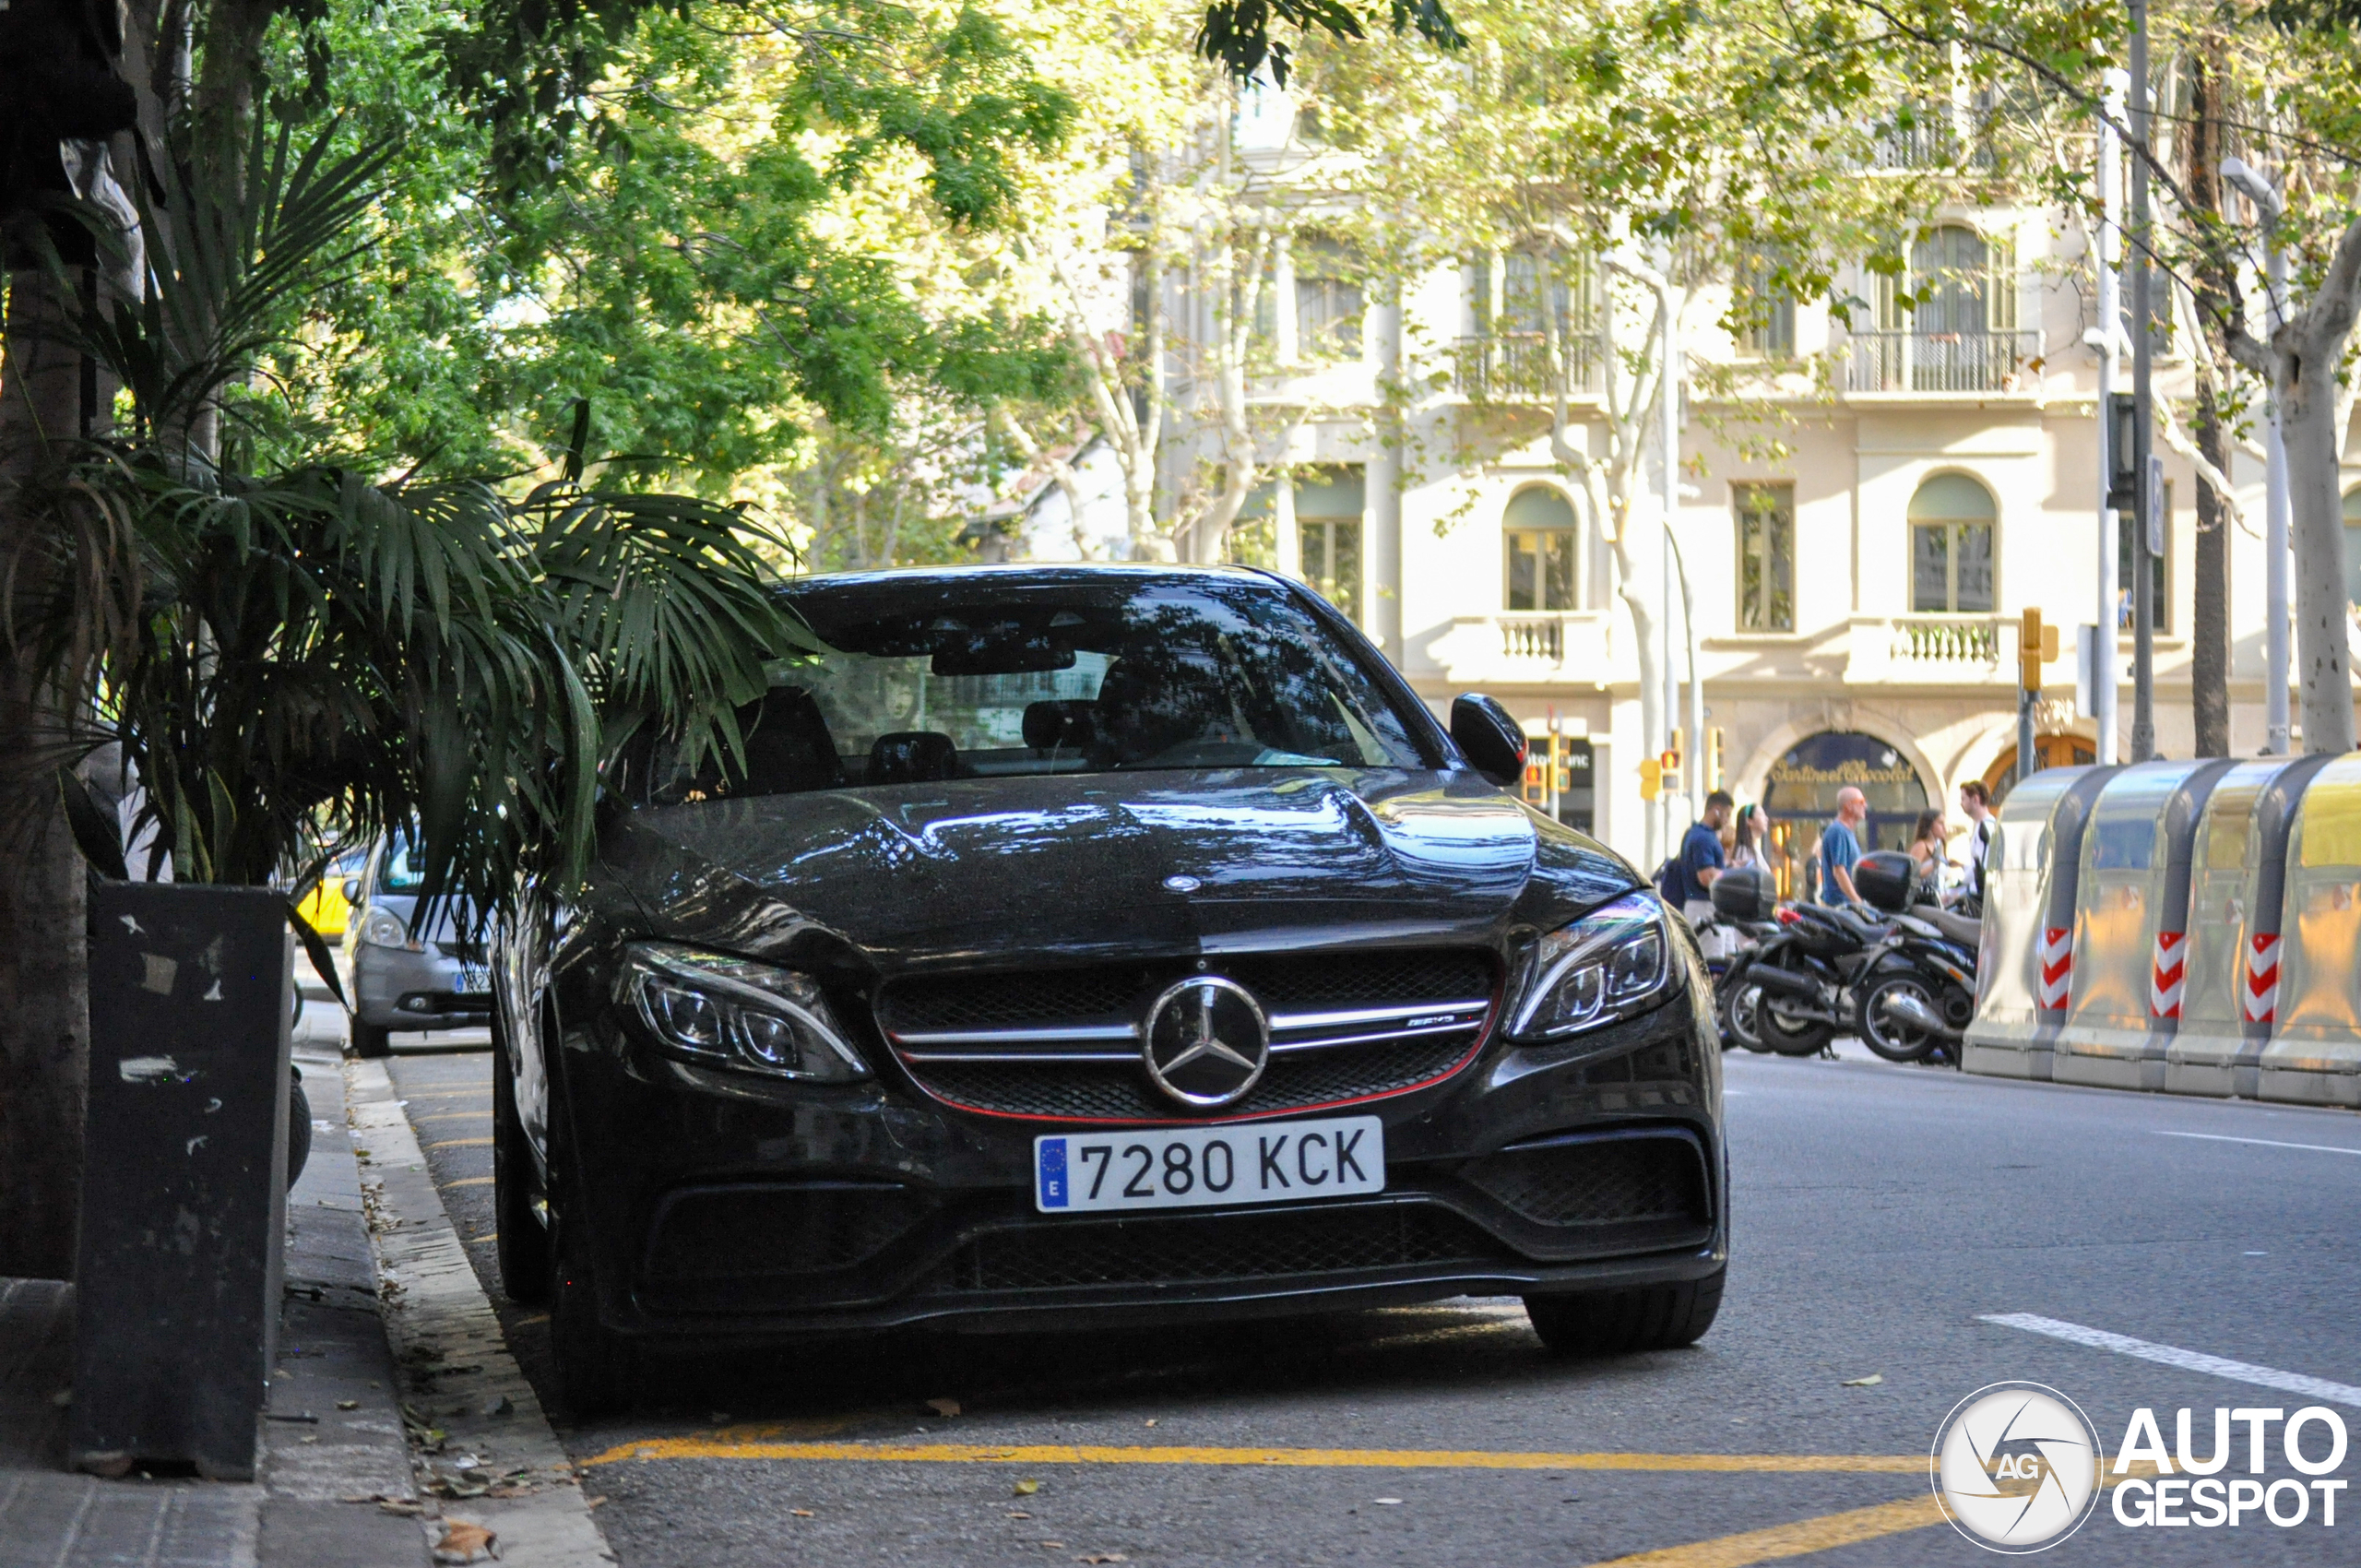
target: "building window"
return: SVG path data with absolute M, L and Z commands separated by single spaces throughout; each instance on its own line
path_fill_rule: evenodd
M 1989 492 L 1975 480 L 1955 472 L 1928 479 L 1913 496 L 1908 509 L 1912 560 L 1912 612 L 1990 612 L 1993 608 L 1993 540 L 1997 510 Z
M 2343 502 L 2345 576 L 2348 588 L 2348 601 L 2361 608 L 2361 487 L 2344 494 Z
M 1362 358 L 1365 304 L 1358 261 L 1349 248 L 1334 238 L 1315 234 L 1296 236 L 1292 247 L 1298 352 L 1305 359 L 1356 360 Z
M 2016 272 L 2012 246 L 2005 237 L 1986 238 L 1964 227 L 1951 225 L 1936 229 L 1914 244 L 1906 279 L 1880 274 L 1876 280 L 1878 331 L 1854 334 L 1853 388 L 1857 391 L 1987 391 L 2014 387 L 2038 335 L 2017 332 Z
M 1773 267 L 1758 262 L 1745 268 L 1732 303 L 1731 316 L 1736 323 L 1735 340 L 1739 354 L 1752 358 L 1781 360 L 1794 358 L 1796 302 L 1792 295 L 1775 286 Z
M 1357 464 L 1322 467 L 1301 473 L 1293 481 L 1295 511 L 1299 529 L 1302 578 L 1355 622 L 1362 620 L 1362 520 L 1365 499 L 1364 467 Z
M 1744 632 L 1791 632 L 1795 625 L 1793 597 L 1794 526 L 1793 485 L 1783 483 L 1740 483 L 1732 486 L 1738 558 L 1738 629 Z
M 1555 489 L 1535 486 L 1517 492 L 1504 511 L 1502 527 L 1505 569 L 1504 607 L 1513 612 L 1576 610 L 1582 583 L 1578 564 L 1579 535 L 1575 515 L 1569 500 Z
M 2135 624 L 2133 599 L 2134 562 L 2145 550 L 2135 552 L 2136 519 L 2130 510 L 2118 512 L 2118 628 L 2129 629 Z M 2166 546 L 2165 555 L 2147 557 L 2152 579 L 2152 603 L 2154 630 L 2170 633 L 2170 603 L 2167 569 L 2174 497 L 2172 481 L 2166 481 L 2164 487 L 2164 514 Z

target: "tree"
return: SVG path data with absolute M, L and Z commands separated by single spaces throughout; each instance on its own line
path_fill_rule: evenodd
M 1631 623 L 1639 670 L 1643 754 L 1664 750 L 1669 732 L 1657 630 L 1674 585 L 1657 571 L 1668 481 L 1662 400 L 1677 394 L 1678 370 L 1666 362 L 1714 285 L 1730 285 L 1740 319 L 1781 298 L 1826 297 L 1842 316 L 1857 265 L 1896 274 L 1906 236 L 1964 172 L 1944 167 L 1868 180 L 1880 134 L 1916 101 L 1946 94 L 1945 78 L 1860 63 L 1832 65 L 1784 7 L 1734 0 L 1711 5 L 1489 0 L 1456 12 L 1471 42 L 1465 65 L 1388 45 L 1303 56 L 1332 137 L 1356 154 L 1370 251 L 1410 277 L 1486 255 L 1513 257 L 1523 299 L 1491 301 L 1496 319 L 1515 313 L 1528 340 L 1513 348 L 1475 347 L 1415 376 L 1405 394 L 1449 378 L 1475 393 L 1474 413 L 1523 431 L 1511 402 L 1538 400 L 1549 455 L 1588 497 L 1593 525 L 1610 544 L 1617 594 Z

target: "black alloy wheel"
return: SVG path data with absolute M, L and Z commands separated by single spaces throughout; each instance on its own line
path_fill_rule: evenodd
M 504 1014 L 495 1006 L 492 1016 L 495 1248 L 503 1286 L 511 1300 L 526 1305 L 543 1305 L 549 1301 L 554 1267 L 547 1204 L 517 1110 L 513 1069 Z
M 1695 1281 L 1587 1292 L 1527 1295 L 1524 1301 L 1535 1332 L 1551 1351 L 1565 1356 L 1602 1357 L 1680 1348 L 1693 1343 L 1707 1332 L 1717 1315 L 1726 1280 L 1726 1267 Z
M 289 1134 L 287 1155 L 287 1183 L 291 1188 L 300 1178 L 307 1164 L 313 1138 L 312 1111 L 307 1094 L 303 1087 L 301 1069 L 290 1066 L 293 1080 L 291 1086 L 289 1108 Z
M 580 1421 L 627 1411 L 636 1398 L 638 1384 L 636 1347 L 609 1328 L 599 1318 L 594 1271 L 578 1221 L 569 1226 L 562 1208 L 557 1213 L 549 1298 L 551 1344 L 559 1407 L 570 1420 Z
M 1927 980 L 1913 973 L 1893 973 L 1876 979 L 1860 992 L 1857 1009 L 1856 1032 L 1867 1047 L 1883 1060 L 1899 1063 L 1916 1063 L 1926 1059 L 1941 1040 L 1937 1033 L 1904 1022 L 1886 1012 L 1888 999 L 1907 995 L 1915 997 L 1930 1011 L 1941 1014 L 1941 1002 Z

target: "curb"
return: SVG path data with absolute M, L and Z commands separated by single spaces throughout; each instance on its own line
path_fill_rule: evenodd
M 498 1560 L 510 1568 L 586 1568 L 616 1561 L 583 1495 L 575 1468 L 504 1343 L 496 1314 L 473 1272 L 382 1062 L 355 1060 L 344 1065 L 354 1141 L 362 1163 L 362 1186 L 386 1332 L 399 1369 L 421 1492 L 453 1501 L 442 1522 L 477 1524 L 496 1533 Z

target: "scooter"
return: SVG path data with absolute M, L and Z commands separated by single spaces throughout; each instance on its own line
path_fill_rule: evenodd
M 1894 918 L 1891 934 L 1873 957 L 1857 988 L 1855 1031 L 1873 1053 L 1895 1063 L 1921 1062 L 1942 1055 L 1955 1066 L 1963 1060 L 1959 1043 L 1974 1016 L 1977 947 L 1980 942 L 1980 921 L 1949 912 L 1931 903 L 1919 903 Z
M 1784 1055 L 1807 1056 L 1821 1052 L 1838 1029 L 1851 1028 L 1854 1018 L 1853 986 L 1888 933 L 1888 927 L 1849 909 L 1808 904 L 1780 907 L 1775 916 L 1780 929 L 1732 966 L 1725 1004 L 1726 1027 L 1753 1033 L 1770 1051 Z

